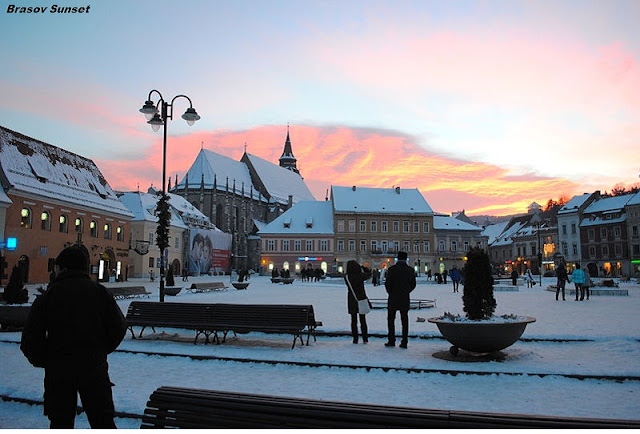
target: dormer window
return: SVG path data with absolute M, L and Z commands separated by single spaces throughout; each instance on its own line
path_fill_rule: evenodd
M 286 218 L 288 219 L 285 219 L 283 223 L 285 229 L 286 228 L 290 228 L 291 226 L 291 218 Z
M 308 218 L 305 220 L 305 224 L 306 228 L 312 228 L 313 226 L 313 218 Z

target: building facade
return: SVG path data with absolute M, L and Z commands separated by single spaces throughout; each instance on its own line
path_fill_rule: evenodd
M 26 283 L 47 283 L 56 257 L 64 248 L 75 243 L 83 243 L 90 255 L 91 273 L 98 281 L 107 281 L 113 273 L 120 279 L 127 279 L 131 214 L 119 200 L 95 164 L 90 160 L 65 150 L 0 126 L 0 183 L 10 203 L 6 210 L 3 242 L 15 240 L 15 249 L 2 248 L 8 271 L 18 264 Z

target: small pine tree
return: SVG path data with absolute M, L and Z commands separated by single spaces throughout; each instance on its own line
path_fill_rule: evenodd
M 174 278 L 173 267 L 169 266 L 168 269 L 166 277 L 166 285 L 170 287 L 175 286 L 175 282 Z
M 493 295 L 493 278 L 491 270 L 490 259 L 487 253 L 478 247 L 473 247 L 467 254 L 467 262 L 464 269 L 464 275 L 463 304 L 466 317 L 472 320 L 479 320 L 491 317 L 496 307 L 496 301 Z

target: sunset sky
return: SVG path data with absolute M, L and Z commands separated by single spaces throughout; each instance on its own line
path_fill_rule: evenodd
M 640 0 L 414 1 L 157 0 L 0 0 L 0 125 L 93 159 L 114 189 L 131 190 L 161 184 L 162 130 L 154 134 L 138 111 L 153 88 L 159 90 L 168 101 L 178 94 L 188 94 L 202 119 L 189 128 L 180 117 L 189 104 L 185 99 L 176 99 L 174 118 L 168 125 L 167 173 L 182 179 L 201 147 L 237 159 L 246 151 L 277 164 L 289 124 L 293 149 L 305 182 L 319 201 L 331 185 L 418 188 L 435 211 L 447 213 L 465 209 L 468 215 L 522 213 L 533 200 L 544 205 L 546 200 L 640 183 Z M 86 14 L 51 14 L 51 6 L 92 6 Z M 8 13 L 9 5 L 50 8 L 42 14 Z

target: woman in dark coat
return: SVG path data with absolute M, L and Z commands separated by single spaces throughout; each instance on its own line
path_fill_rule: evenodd
M 367 298 L 364 285 L 364 281 L 370 277 L 371 273 L 369 269 L 360 266 L 356 260 L 349 260 L 347 263 L 347 272 L 345 278 L 345 282 L 347 286 L 347 292 L 348 296 L 347 300 L 348 312 L 351 316 L 351 328 L 353 339 L 353 343 L 358 343 L 358 316 L 359 318 L 363 343 L 368 343 L 368 329 L 366 321 L 366 314 L 358 314 L 358 306 L 357 300 L 361 300 Z M 357 298 L 356 300 L 349 286 L 349 282 Z

